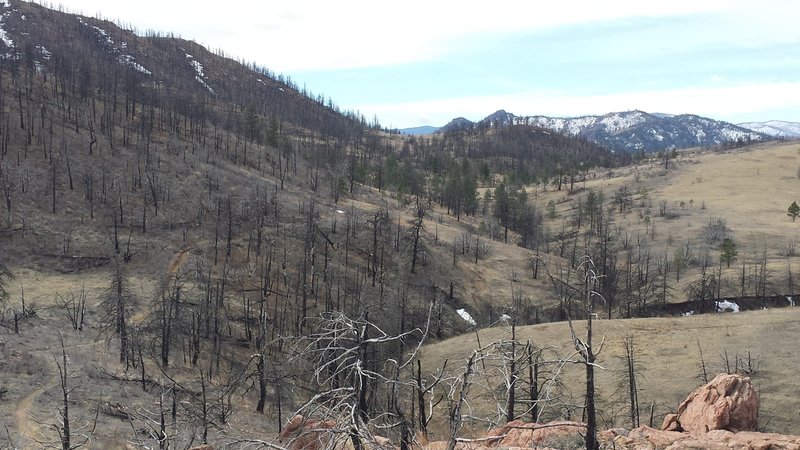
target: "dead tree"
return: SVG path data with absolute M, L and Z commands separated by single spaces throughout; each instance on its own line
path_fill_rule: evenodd
M 134 306 L 135 301 L 135 297 L 127 279 L 124 267 L 119 258 L 115 258 L 114 270 L 111 275 L 110 284 L 104 294 L 104 298 L 101 305 L 103 309 L 104 314 L 101 320 L 104 329 L 109 331 L 119 338 L 119 359 L 120 363 L 128 362 L 129 350 L 128 342 L 129 344 L 128 328 L 129 316 Z
M 59 375 L 59 380 L 62 397 L 62 408 L 57 408 L 60 419 L 58 423 L 51 426 L 56 429 L 59 436 L 62 450 L 72 450 L 82 447 L 88 443 L 91 438 L 87 435 L 81 435 L 82 440 L 78 443 L 73 443 L 74 432 L 70 421 L 69 398 L 70 394 L 81 385 L 69 386 L 69 380 L 70 376 L 68 372 L 68 359 L 63 339 L 60 333 L 58 336 L 61 349 L 61 358 L 54 357 Z
M 474 373 L 474 365 L 479 353 L 478 351 L 473 351 L 466 363 L 464 370 L 457 383 L 452 384 L 449 395 L 450 402 L 448 418 L 450 427 L 449 431 L 450 433 L 448 443 L 447 450 L 455 450 L 458 434 L 462 426 L 462 409 L 468 395 L 471 384 L 471 378 Z
M 587 317 L 586 340 L 578 338 L 568 314 L 568 321 L 574 347 L 581 358 L 586 370 L 586 382 L 585 415 L 587 430 L 585 438 L 585 449 L 590 450 L 599 450 L 599 443 L 597 439 L 597 424 L 594 369 L 597 365 L 595 360 L 602 349 L 603 341 L 595 351 L 593 344 L 593 332 L 592 323 L 595 299 L 602 297 L 596 289 L 602 275 L 598 273 L 592 259 L 587 256 L 583 262 L 584 279 L 585 307 Z
M 299 340 L 294 361 L 299 364 L 304 362 L 313 366 L 313 383 L 322 390 L 298 410 L 296 414 L 317 414 L 327 419 L 335 419 L 339 427 L 332 433 L 344 433 L 352 443 L 355 450 L 365 449 L 365 442 L 371 439 L 369 428 L 372 418 L 369 400 L 370 394 L 380 387 L 391 387 L 395 380 L 395 374 L 409 366 L 416 357 L 417 353 L 427 334 L 430 322 L 430 310 L 425 330 L 418 328 L 397 334 L 386 333 L 376 322 L 370 320 L 368 312 L 363 312 L 360 317 L 352 318 L 339 311 L 329 311 L 321 314 L 315 325 L 316 331 Z M 395 349 L 401 341 L 416 340 L 418 344 L 415 350 L 397 359 L 389 359 L 383 364 L 376 364 L 377 354 L 396 354 Z

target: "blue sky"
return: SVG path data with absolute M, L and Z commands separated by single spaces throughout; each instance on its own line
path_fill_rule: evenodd
M 231 0 L 223 2 L 141 0 L 137 2 L 109 2 L 105 0 L 68 0 L 63 4 L 71 11 L 97 15 L 145 30 L 171 31 L 210 47 L 288 75 L 315 93 L 322 93 L 343 108 L 359 110 L 370 119 L 375 115 L 386 126 L 442 125 L 458 115 L 475 121 L 501 108 L 519 115 L 574 116 L 632 109 L 668 113 L 693 113 L 734 122 L 771 120 L 800 121 L 800 3 L 795 0 L 694 0 L 652 1 L 638 0 L 541 2 L 509 0 L 495 4 L 489 2 L 412 0 L 396 3 L 361 0 L 317 1 Z

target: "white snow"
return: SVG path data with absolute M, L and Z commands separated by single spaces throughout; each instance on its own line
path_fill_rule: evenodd
M 51 58 L 52 54 L 50 51 L 43 46 L 42 45 L 38 45 L 37 47 L 45 60 L 49 60 Z
M 609 134 L 615 134 L 620 131 L 625 130 L 645 121 L 646 119 L 643 114 L 637 111 L 629 112 L 615 113 L 602 117 L 599 122 L 606 130 Z
M 800 123 L 796 122 L 791 122 L 776 120 L 771 120 L 764 122 L 757 122 L 739 123 L 738 126 L 774 137 L 793 138 L 800 137 Z
M 0 5 L 4 6 L 5 8 L 9 8 L 10 6 L 10 4 L 9 0 L 0 0 Z
M 113 47 L 114 41 L 110 38 L 108 33 L 103 29 L 85 22 L 82 18 L 78 18 L 79 22 L 83 25 L 87 26 L 95 30 L 105 42 L 109 45 Z
M 9 15 L 11 11 L 7 10 L 0 17 L 0 39 L 5 45 L 8 50 L 12 49 L 15 47 L 13 42 L 8 36 L 6 32 L 3 28 L 2 23 Z M 7 8 L 11 7 L 8 0 L 2 0 L 1 4 L 2 4 Z M 10 56 L 7 52 L 6 56 Z
M 722 312 L 729 311 L 737 313 L 741 311 L 738 304 L 726 300 L 716 301 L 716 308 L 718 312 Z
M 499 320 L 504 321 L 509 321 L 513 318 L 510 315 L 506 314 L 502 314 L 499 319 Z
M 682 314 L 682 316 L 687 317 L 687 316 L 691 316 L 695 314 L 695 311 L 691 310 L 693 311 L 689 311 Z
M 468 323 L 473 326 L 476 326 L 477 324 L 475 320 L 472 317 L 465 309 L 461 308 L 456 310 L 457 314 Z
M 0 23 L 0 39 L 8 49 L 12 49 L 14 48 L 14 44 L 12 40 L 8 37 L 6 32 L 2 27 L 2 23 Z
M 152 75 L 152 72 L 144 67 L 140 64 L 135 61 L 133 55 L 121 55 L 119 58 L 120 63 L 127 65 L 138 71 L 147 75 Z
M 345 211 L 338 209 L 335 211 L 339 214 L 345 214 Z
M 198 61 L 191 55 L 185 52 L 187 58 L 190 60 L 190 63 L 193 67 L 195 71 L 196 75 L 195 77 L 197 81 L 207 89 L 211 94 L 215 94 L 214 90 L 209 86 L 205 80 L 202 64 Z
M 794 301 L 792 296 L 787 296 L 786 298 L 790 306 L 794 307 L 795 305 L 795 301 Z

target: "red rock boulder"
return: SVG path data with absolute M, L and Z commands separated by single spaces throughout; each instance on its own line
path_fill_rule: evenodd
M 684 431 L 694 434 L 706 433 L 715 430 L 725 430 L 734 432 L 745 431 L 753 431 L 757 429 L 759 401 L 755 390 L 749 378 L 738 374 L 720 374 L 707 384 L 697 389 L 687 397 L 685 401 L 681 403 L 676 414 L 671 414 L 666 416 L 662 425 L 662 430 L 671 431 Z

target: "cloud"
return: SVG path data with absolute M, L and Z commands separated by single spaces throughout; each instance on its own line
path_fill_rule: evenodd
M 756 6 L 744 0 L 677 0 L 665 2 L 643 2 L 639 0 L 533 2 L 526 0 L 510 0 L 494 5 L 485 2 L 413 0 L 392 4 L 370 0 L 317 1 L 313 0 L 277 1 L 229 0 L 224 2 L 140 0 L 136 2 L 110 2 L 103 0 L 70 0 L 66 7 L 92 15 L 99 11 L 106 17 L 130 23 L 141 30 L 152 29 L 177 33 L 184 37 L 283 72 L 291 72 L 394 65 L 435 59 L 459 51 L 468 40 L 490 35 L 531 33 L 565 26 L 643 18 L 707 15 L 720 18 L 745 43 L 757 46 L 764 38 L 795 42 L 798 38 L 797 27 L 792 23 L 798 15 L 798 6 L 788 0 L 767 0 Z
M 464 116 L 471 120 L 478 120 L 499 109 L 505 109 L 517 115 L 542 115 L 568 117 L 638 109 L 643 111 L 675 114 L 690 113 L 724 120 L 743 121 L 748 117 L 764 119 L 764 115 L 774 111 L 800 107 L 800 83 L 759 83 L 698 88 L 686 88 L 623 92 L 598 95 L 577 95 L 555 90 L 541 90 L 489 96 L 476 96 L 414 102 L 360 105 L 355 108 L 370 116 L 377 114 L 385 125 L 402 127 L 422 125 L 443 125 L 457 116 Z

